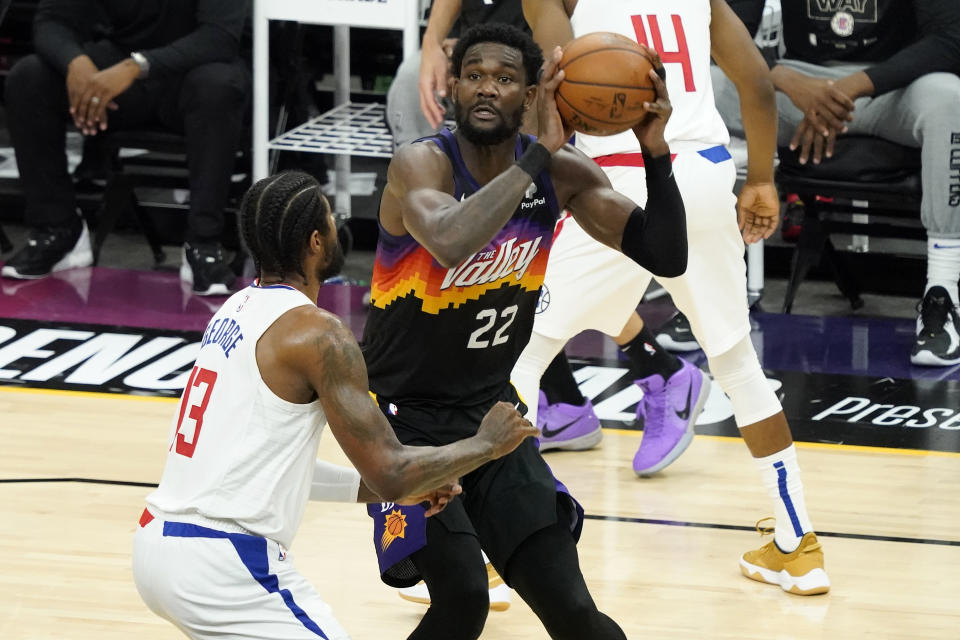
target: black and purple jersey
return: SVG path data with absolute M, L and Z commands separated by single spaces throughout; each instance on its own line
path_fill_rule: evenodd
M 453 268 L 445 268 L 410 235 L 392 236 L 381 225 L 371 287 L 371 311 L 366 324 L 362 345 L 372 392 L 397 404 L 470 406 L 490 402 L 502 394 L 514 365 L 531 334 L 535 310 L 558 215 L 558 205 L 548 171 L 543 171 L 528 189 L 516 211 L 488 245 Z M 463 201 L 481 188 L 466 167 L 454 135 L 446 130 L 419 143 L 438 145 L 452 164 L 456 198 Z M 534 138 L 518 134 L 514 156 L 519 157 Z

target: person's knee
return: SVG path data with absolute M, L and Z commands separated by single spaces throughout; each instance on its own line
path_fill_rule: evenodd
M 65 91 L 65 78 L 35 53 L 24 57 L 12 67 L 6 79 L 4 93 L 8 109 L 12 111 L 26 109 L 31 112 L 35 109 L 37 102 L 43 99 L 45 95 L 58 91 Z
M 915 94 L 922 98 L 919 107 L 921 122 L 921 126 L 926 123 L 939 128 L 943 123 L 943 117 L 955 122 L 958 117 L 957 105 L 960 104 L 960 77 L 950 73 L 939 72 L 924 75 L 917 79 L 911 87 Z M 941 132 L 937 129 L 936 134 Z
M 187 73 L 183 83 L 182 96 L 187 109 L 222 116 L 230 112 L 240 112 L 246 108 L 246 101 L 249 94 L 250 76 L 242 65 L 230 63 L 210 63 L 196 67 Z
M 731 400 L 737 425 L 742 428 L 778 413 L 782 410 L 781 404 L 766 379 L 751 341 L 748 335 L 725 352 L 709 358 L 710 371 L 716 381 Z
M 431 592 L 431 608 L 437 608 L 444 618 L 455 622 L 455 626 L 458 630 L 458 638 L 478 638 L 483 630 L 489 611 L 489 596 L 487 580 L 482 581 L 466 580 L 453 589 L 443 589 L 435 595 Z

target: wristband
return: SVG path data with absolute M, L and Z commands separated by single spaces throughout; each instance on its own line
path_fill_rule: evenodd
M 539 173 L 546 168 L 550 160 L 552 154 L 545 146 L 538 142 L 533 142 L 515 163 L 521 169 L 529 175 L 532 179 L 536 179 Z

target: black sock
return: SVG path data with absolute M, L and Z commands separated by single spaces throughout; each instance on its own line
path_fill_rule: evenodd
M 560 402 L 573 405 L 580 406 L 585 403 L 585 399 L 581 393 L 571 371 L 569 363 L 563 351 L 561 351 L 550 364 L 541 378 L 540 387 L 546 395 L 548 403 L 555 404 Z
M 634 375 L 638 378 L 644 378 L 654 374 L 659 374 L 666 380 L 683 366 L 681 360 L 661 347 L 656 341 L 650 330 L 645 324 L 643 328 L 628 344 L 619 347 L 630 359 Z

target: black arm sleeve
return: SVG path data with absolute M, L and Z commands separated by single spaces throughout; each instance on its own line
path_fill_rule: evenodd
M 960 2 L 956 0 L 914 0 L 917 16 L 917 24 L 920 38 L 885 61 L 875 65 L 865 71 L 875 87 L 874 95 L 879 95 L 906 86 L 922 75 L 940 71 L 960 74 Z
M 662 277 L 678 277 L 686 271 L 688 258 L 687 234 L 684 204 L 673 175 L 672 162 L 669 153 L 652 159 L 644 153 L 644 161 L 648 193 L 646 211 L 638 207 L 632 212 L 624 229 L 621 244 L 622 252 L 654 275 Z
M 194 31 L 164 46 L 142 51 L 151 64 L 151 70 L 174 74 L 185 72 L 202 64 L 213 62 L 230 62 L 239 56 L 239 45 L 244 24 L 250 4 L 249 0 L 199 0 L 196 13 L 197 27 Z
M 34 19 L 33 30 L 34 48 L 38 55 L 66 76 L 68 64 L 75 58 L 84 53 L 82 43 L 90 39 L 92 31 L 92 16 L 99 15 L 95 3 L 90 0 L 40 0 Z

